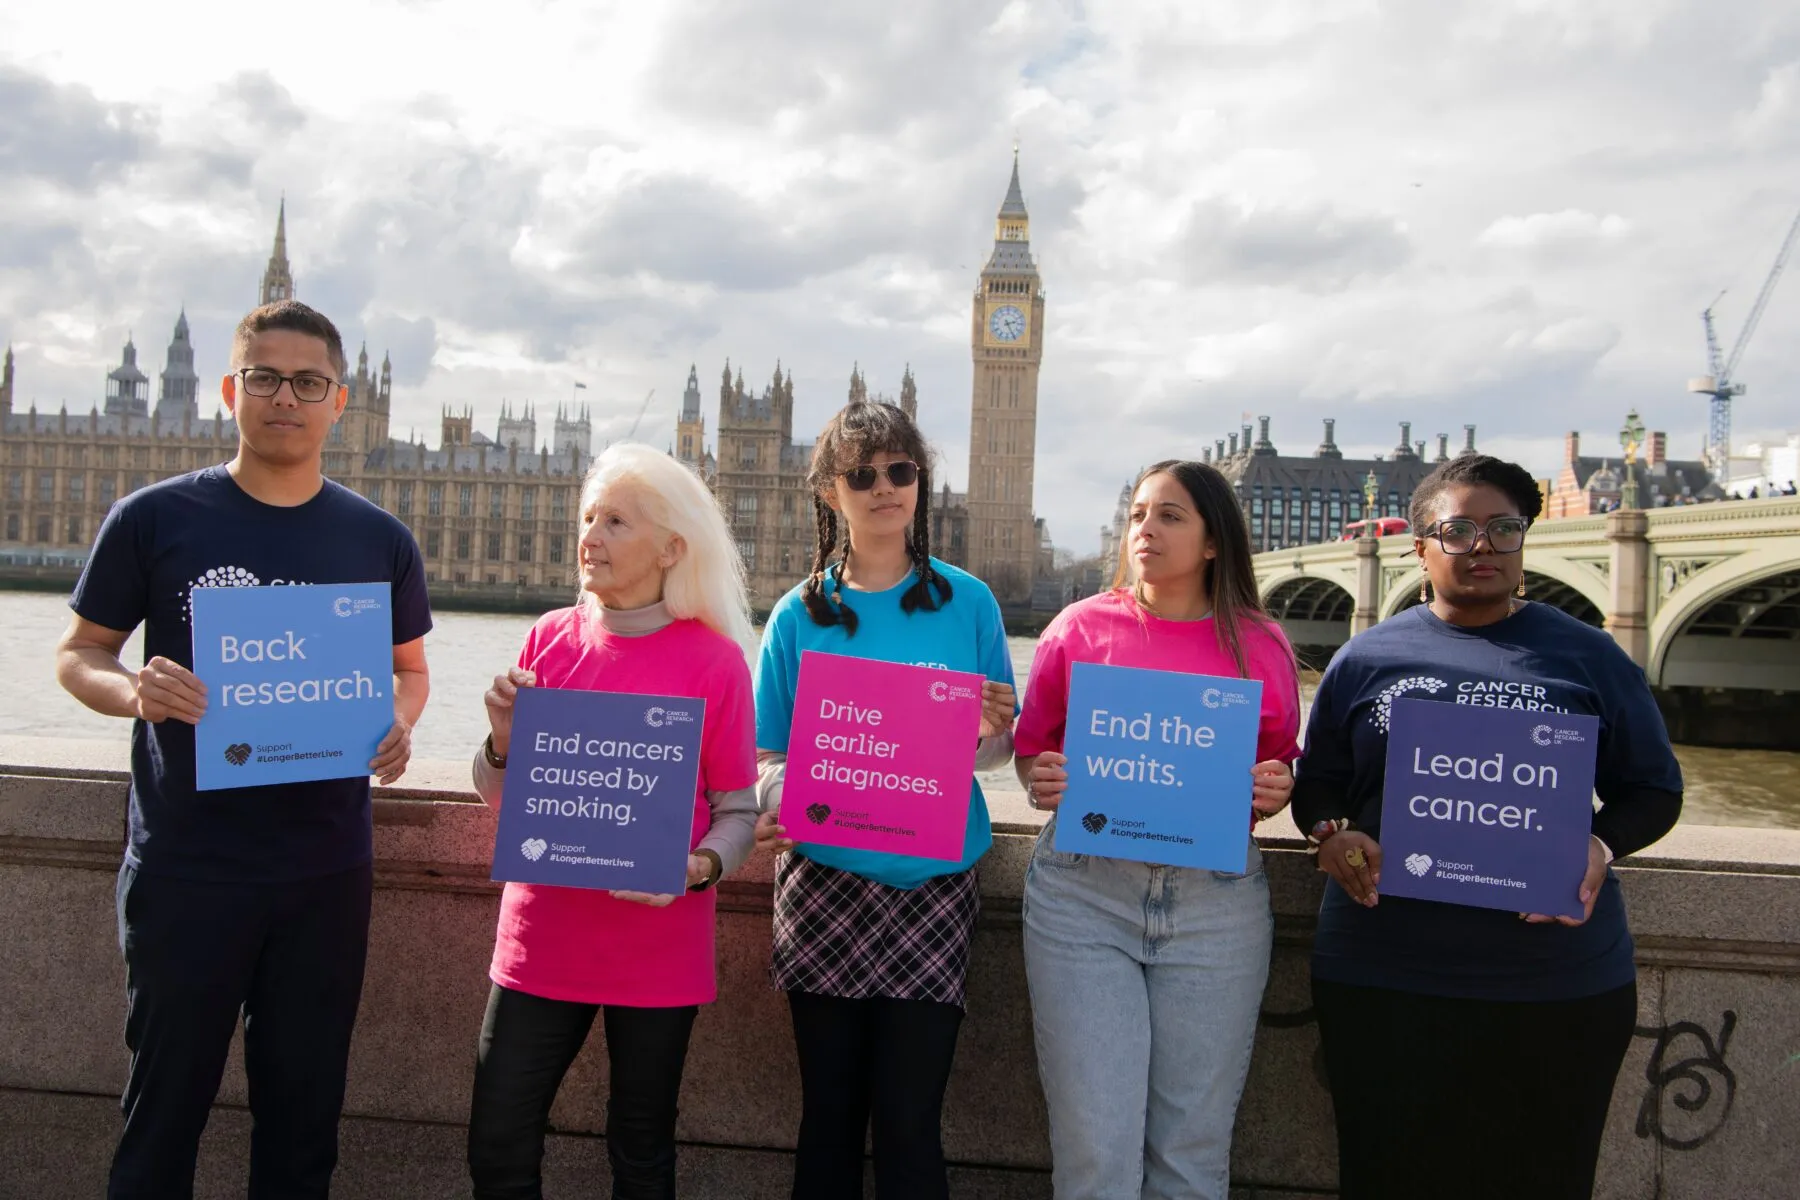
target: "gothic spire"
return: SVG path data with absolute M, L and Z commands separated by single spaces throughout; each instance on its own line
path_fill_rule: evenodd
M 273 249 L 263 277 L 259 303 L 264 305 L 290 299 L 294 297 L 294 283 L 287 255 L 285 224 L 285 196 L 280 203 Z
M 1012 216 L 1025 217 L 1027 212 L 1022 193 L 1019 170 L 1019 151 L 1015 145 L 1011 176 L 1008 189 L 999 212 L 1001 216 Z

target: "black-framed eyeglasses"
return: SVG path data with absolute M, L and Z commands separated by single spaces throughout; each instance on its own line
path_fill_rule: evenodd
M 282 384 L 287 383 L 296 400 L 306 403 L 320 403 L 329 396 L 337 381 L 327 376 L 309 372 L 286 375 L 264 368 L 246 368 L 238 371 L 245 393 L 256 398 L 272 398 L 278 393 Z
M 873 488 L 878 478 L 884 474 L 891 484 L 897 488 L 903 488 L 914 484 L 919 476 L 919 465 L 912 460 L 901 460 L 878 466 L 871 464 L 863 464 L 840 474 L 852 491 L 867 491 Z
M 1441 521 L 1423 531 L 1420 537 L 1434 537 L 1445 554 L 1455 556 L 1473 553 L 1479 538 L 1485 537 L 1492 553 L 1499 554 L 1513 554 L 1521 551 L 1531 522 L 1524 517 L 1497 517 L 1482 525 L 1467 519 L 1454 519 Z

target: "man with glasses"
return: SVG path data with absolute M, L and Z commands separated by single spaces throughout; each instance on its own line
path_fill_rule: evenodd
M 429 693 L 423 639 L 432 624 L 418 549 L 404 524 L 322 474 L 322 447 L 347 404 L 342 338 L 328 319 L 302 303 L 285 301 L 255 309 L 237 327 L 221 395 L 238 428 L 239 450 L 230 462 L 162 481 L 126 497 L 108 513 L 70 602 L 75 615 L 58 649 L 58 682 L 90 709 L 134 719 L 127 847 L 117 889 L 117 923 L 127 971 L 126 1043 L 132 1058 L 122 1104 L 126 1122 L 113 1162 L 108 1194 L 112 1199 L 192 1196 L 196 1155 L 240 1013 L 252 1113 L 249 1197 L 325 1197 L 333 1173 L 350 1042 L 363 981 L 372 893 L 372 827 L 369 777 L 197 792 L 194 727 L 208 706 L 207 687 L 193 675 L 190 597 L 198 587 L 382 582 L 391 586 L 394 722 L 367 768 L 385 784 L 400 778 L 410 758 L 410 734 Z M 143 623 L 145 666 L 133 671 L 118 660 L 128 634 Z

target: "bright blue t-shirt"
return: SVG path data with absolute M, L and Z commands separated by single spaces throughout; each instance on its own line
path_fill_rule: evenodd
M 915 571 L 894 587 L 879 592 L 837 591 L 835 566 L 827 584 L 856 615 L 859 624 L 853 636 L 842 625 L 820 626 L 808 614 L 798 585 L 776 603 L 765 626 L 755 679 L 756 743 L 760 750 L 787 752 L 802 652 L 808 650 L 973 673 L 1013 686 L 1014 676 L 1000 609 L 988 587 L 975 576 L 933 558 L 932 566 L 951 585 L 952 597 L 934 610 L 903 611 L 900 600 L 918 579 Z M 798 845 L 794 851 L 822 864 L 855 873 L 888 886 L 911 889 L 939 876 L 959 873 L 971 867 L 991 845 L 991 824 L 981 787 L 972 779 L 964 852 L 959 862 L 818 845 Z

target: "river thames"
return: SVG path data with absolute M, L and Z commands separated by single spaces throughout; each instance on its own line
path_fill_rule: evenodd
M 68 610 L 63 596 L 42 593 L 0 592 L 0 661 L 11 684 L 0 690 L 0 735 L 16 746 L 19 739 L 116 739 L 122 748 L 128 739 L 128 724 L 88 711 L 58 688 L 53 677 L 54 645 L 68 623 Z M 534 618 L 520 614 L 437 612 L 435 629 L 426 640 L 433 685 L 430 704 L 415 734 L 415 758 L 466 762 L 487 730 L 481 696 L 492 676 L 512 663 Z M 1677 746 L 1687 785 L 1683 823 L 1800 828 L 1800 753 L 1731 750 Z M 1029 667 L 1035 640 L 1016 637 L 1008 640 L 1021 689 Z M 1009 771 L 981 776 L 988 791 L 1020 791 Z M 142 662 L 141 634 L 134 634 L 123 657 L 129 666 Z M 1304 689 L 1309 700 L 1313 677 L 1308 677 Z

